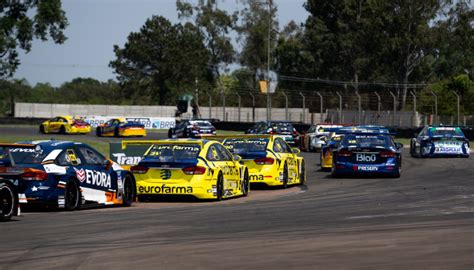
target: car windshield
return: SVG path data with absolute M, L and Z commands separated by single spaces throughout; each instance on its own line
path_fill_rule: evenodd
M 157 160 L 159 162 L 166 162 L 179 163 L 194 162 L 196 161 L 201 149 L 199 145 L 188 145 L 173 144 L 169 145 L 154 145 L 151 149 L 146 156 L 147 159 Z
M 210 122 L 206 121 L 191 121 L 190 124 L 199 126 L 200 127 L 210 127 L 213 125 Z
M 224 146 L 230 151 L 234 154 L 240 155 L 246 153 L 265 152 L 266 150 L 269 139 L 267 138 L 255 138 L 251 139 L 228 139 L 223 142 Z
M 360 147 L 369 147 L 384 146 L 384 147 L 388 145 L 390 141 L 390 137 L 383 135 L 359 135 L 349 134 L 351 135 L 346 135 L 344 141 L 343 140 L 343 145 Z
M 40 148 L 35 149 L 35 148 L 10 147 L 9 147 L 0 147 L 0 163 L 11 163 L 10 154 L 15 164 L 40 164 L 44 159 L 50 151 L 45 151 Z
M 450 128 L 444 127 L 446 128 L 432 128 L 431 131 L 432 136 L 440 136 L 444 137 L 449 136 L 463 136 L 464 138 L 464 135 L 460 128 Z

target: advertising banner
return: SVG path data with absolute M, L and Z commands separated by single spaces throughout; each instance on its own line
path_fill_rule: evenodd
M 126 149 L 122 149 L 121 143 L 110 143 L 109 153 L 110 159 L 119 164 L 119 165 L 132 166 L 138 164 L 141 160 L 143 156 L 148 149 L 152 145 L 127 145 Z
M 144 125 L 146 129 L 167 129 L 175 127 L 176 122 L 175 118 L 169 117 L 124 117 L 127 121 L 134 122 L 138 122 Z M 96 127 L 101 124 L 103 124 L 112 118 L 118 118 L 120 117 L 106 116 L 95 116 L 91 117 L 81 117 L 85 122 L 89 123 L 92 127 Z

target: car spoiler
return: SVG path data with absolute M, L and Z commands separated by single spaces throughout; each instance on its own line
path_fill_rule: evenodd
M 34 148 L 37 146 L 34 144 L 30 144 L 14 143 L 0 143 L 0 147 L 10 147 L 27 148 Z
M 373 131 L 355 131 L 346 130 L 336 133 L 339 135 L 351 134 L 360 135 L 389 135 L 394 136 L 398 134 L 394 133 L 387 132 Z
M 121 145 L 123 150 L 127 148 L 127 145 L 151 145 L 149 146 L 156 145 L 177 144 L 183 145 L 199 145 L 202 149 L 203 143 L 203 141 L 201 140 L 178 139 L 177 139 L 166 139 L 162 140 L 138 140 L 122 141 Z
M 210 135 L 204 134 L 200 136 L 202 137 L 201 138 L 210 140 L 229 139 L 245 139 L 264 138 L 271 138 L 279 135 L 263 134 L 239 134 L 219 135 Z

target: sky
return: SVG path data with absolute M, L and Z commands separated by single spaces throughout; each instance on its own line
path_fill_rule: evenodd
M 68 19 L 69 25 L 65 32 L 68 39 L 64 44 L 59 45 L 49 41 L 42 42 L 36 39 L 33 43 L 32 50 L 26 54 L 20 50 L 20 57 L 21 65 L 17 70 L 14 78 L 20 79 L 25 78 L 31 85 L 47 82 L 54 86 L 59 86 L 63 83 L 78 77 L 90 77 L 102 81 L 115 78 L 112 69 L 108 67 L 109 62 L 115 58 L 113 51 L 113 44 L 123 47 L 129 33 L 138 31 L 147 19 L 153 15 L 162 15 L 174 23 L 178 23 L 175 0 L 63 0 L 62 5 Z M 281 30 L 289 21 L 293 20 L 298 23 L 304 22 L 309 14 L 302 8 L 305 0 L 273 0 L 278 7 L 278 18 Z M 237 10 L 236 0 L 226 0 L 218 7 L 228 10 Z

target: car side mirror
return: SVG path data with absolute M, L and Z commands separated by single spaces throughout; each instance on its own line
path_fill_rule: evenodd
M 404 145 L 402 143 L 396 142 L 395 145 L 396 148 L 399 149 L 403 148 Z
M 300 149 L 296 148 L 292 148 L 292 153 L 297 154 L 301 153 L 300 152 Z
M 237 155 L 233 155 L 233 160 L 236 162 L 240 162 L 242 160 L 241 156 Z
M 108 159 L 106 159 L 103 163 L 104 167 L 108 169 L 111 167 L 112 163 L 112 161 Z

